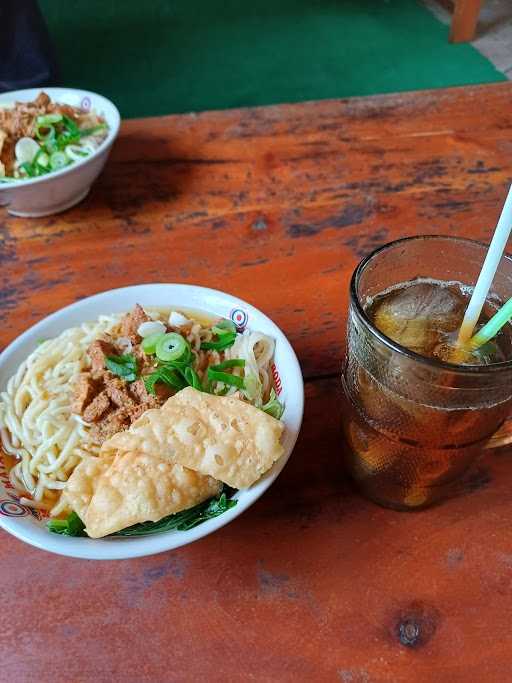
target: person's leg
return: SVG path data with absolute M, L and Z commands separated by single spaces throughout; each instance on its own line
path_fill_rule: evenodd
M 56 58 L 44 19 L 36 0 L 0 0 L 0 92 L 55 84 L 58 78 Z

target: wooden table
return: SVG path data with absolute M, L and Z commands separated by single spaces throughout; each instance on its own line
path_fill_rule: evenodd
M 341 681 L 345 683 L 510 681 L 512 584 L 512 466 L 505 451 L 487 456 L 471 493 L 421 513 L 395 513 L 359 498 L 345 477 L 337 406 L 349 276 L 359 259 L 377 246 L 404 235 L 444 233 L 488 240 L 512 176 L 512 84 L 485 86 L 124 122 L 120 138 L 102 179 L 79 207 L 49 219 L 23 220 L 0 214 L 1 340 L 4 345 L 38 319 L 64 305 L 110 287 L 158 281 L 182 281 L 226 289 L 264 309 L 286 332 L 300 357 L 306 381 L 306 411 L 302 433 L 292 459 L 273 488 L 252 509 L 219 532 L 178 551 L 132 561 L 95 563 L 44 554 L 1 532 L 3 603 L 0 637 L 1 681 L 122 681 L 127 683 L 197 681 Z

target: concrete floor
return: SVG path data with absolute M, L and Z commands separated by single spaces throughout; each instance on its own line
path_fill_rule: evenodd
M 484 0 L 478 24 L 476 38 L 471 44 L 477 49 L 512 81 L 512 2 L 508 0 Z M 449 24 L 451 20 L 451 14 L 436 0 L 423 0 L 425 5 L 444 23 Z

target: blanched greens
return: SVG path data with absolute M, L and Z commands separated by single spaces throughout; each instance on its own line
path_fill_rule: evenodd
M 166 532 L 172 530 L 185 531 L 195 527 L 210 519 L 212 519 L 222 514 L 237 505 L 237 501 L 227 497 L 234 493 L 234 490 L 225 487 L 219 498 L 213 498 L 194 507 L 164 518 L 157 522 L 148 522 L 135 525 L 111 535 L 116 536 L 138 536 Z
M 58 534 L 70 536 L 86 536 L 84 529 L 85 525 L 80 518 L 75 512 L 71 512 L 69 516 L 65 520 L 59 519 L 52 519 L 47 524 L 48 531 Z
M 237 491 L 225 485 L 218 497 L 210 499 L 189 509 L 168 516 L 157 522 L 148 522 L 137 524 L 112 534 L 112 536 L 139 536 L 165 532 L 173 530 L 182 531 L 191 529 L 222 514 L 237 505 L 237 501 L 231 498 Z M 47 523 L 47 527 L 50 532 L 63 535 L 79 537 L 87 536 L 84 530 L 85 525 L 76 513 L 72 512 L 65 520 L 59 519 L 52 519 Z

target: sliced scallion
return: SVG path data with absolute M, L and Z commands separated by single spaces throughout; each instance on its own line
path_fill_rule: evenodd
M 161 339 L 157 342 L 155 350 L 156 352 L 157 358 L 164 362 L 173 361 L 178 361 L 189 353 L 190 348 L 187 341 L 179 333 L 168 333 L 163 335 Z
M 85 149 L 78 145 L 74 144 L 69 144 L 65 147 L 64 151 L 70 161 L 78 161 L 88 156 L 89 154 L 88 150 Z
M 198 375 L 195 370 L 191 367 L 186 367 L 182 372 L 184 378 L 188 385 L 199 391 L 203 391 L 201 381 Z
M 215 366 L 211 366 L 208 370 L 208 380 L 211 382 L 221 382 L 227 385 L 234 386 L 240 389 L 244 389 L 244 381 L 242 377 L 228 373 L 217 370 Z
M 159 341 L 163 338 L 165 333 L 160 332 L 156 332 L 144 338 L 142 342 L 142 348 L 144 352 L 149 355 L 154 355 L 156 351 L 156 346 Z
M 200 345 L 202 350 L 214 350 L 221 351 L 232 346 L 236 339 L 236 326 L 231 320 L 221 320 L 212 327 L 212 330 L 217 337 L 217 339 L 212 341 L 204 342 Z
M 68 160 L 64 152 L 58 151 L 53 153 L 50 157 L 50 166 L 52 170 L 58 170 L 64 168 L 68 164 Z
M 48 142 L 54 139 L 56 135 L 55 128 L 51 124 L 47 124 L 41 125 L 36 122 L 35 132 L 35 136 L 44 143 Z
M 40 126 L 45 126 L 61 122 L 63 119 L 62 115 L 57 113 L 49 114 L 38 116 L 36 120 L 36 124 Z

